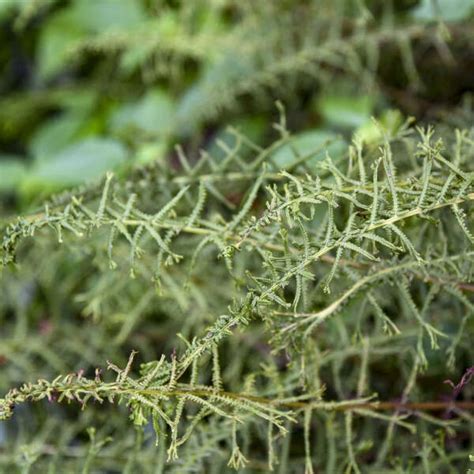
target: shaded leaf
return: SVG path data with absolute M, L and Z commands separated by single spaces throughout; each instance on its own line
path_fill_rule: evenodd
M 433 21 L 439 18 L 443 19 L 445 21 L 457 21 L 465 19 L 472 15 L 474 11 L 474 0 L 436 0 L 436 3 L 432 0 L 422 0 L 418 6 L 413 10 L 412 15 L 417 19 L 427 21 Z
M 126 150 L 119 142 L 109 139 L 92 138 L 84 140 L 68 147 L 60 152 L 49 160 L 37 164 L 33 171 L 32 176 L 34 180 L 48 184 L 64 186 L 79 184 L 99 177 L 108 170 L 114 169 L 126 161 Z
M 23 163 L 17 157 L 11 156 L 0 156 L 0 191 L 11 191 L 15 189 L 19 184 L 25 175 L 26 169 Z
M 149 134 L 165 136 L 170 134 L 173 130 L 174 124 L 175 107 L 170 95 L 160 90 L 156 90 L 148 93 L 136 102 L 126 104 L 119 108 L 112 117 L 111 122 L 111 126 L 113 130 L 120 133 L 141 131 Z
M 358 127 L 370 120 L 374 99 L 370 96 L 355 96 L 351 97 L 342 95 L 323 95 L 318 102 L 318 111 L 327 122 L 339 127 L 353 128 Z

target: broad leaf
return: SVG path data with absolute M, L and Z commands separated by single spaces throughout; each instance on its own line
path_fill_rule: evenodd
M 139 131 L 154 135 L 167 136 L 174 130 L 174 123 L 175 107 L 172 100 L 168 94 L 160 90 L 156 90 L 148 93 L 142 98 L 135 102 L 126 104 L 119 108 L 112 117 L 111 124 L 112 130 L 122 133 Z
M 445 21 L 457 21 L 465 19 L 472 15 L 474 12 L 474 0 L 422 0 L 418 6 L 411 12 L 416 19 L 427 21 L 433 21 L 439 18 Z
M 10 191 L 14 190 L 18 186 L 25 175 L 26 171 L 24 164 L 20 161 L 18 157 L 14 156 L 6 156 L 0 155 L 0 191 Z
M 46 184 L 62 186 L 75 185 L 100 177 L 105 172 L 116 168 L 126 161 L 126 150 L 119 142 L 109 139 L 95 139 L 87 139 L 70 146 L 60 152 L 49 160 L 37 164 L 33 171 L 32 176 L 35 182 L 42 182 Z

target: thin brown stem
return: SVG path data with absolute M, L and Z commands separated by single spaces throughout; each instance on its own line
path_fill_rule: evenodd
M 396 410 L 417 411 L 429 411 L 434 412 L 448 410 L 474 410 L 474 401 L 439 401 L 417 402 L 407 402 L 403 403 L 394 401 L 385 401 L 363 402 L 358 401 L 350 402 L 306 401 L 294 401 L 276 400 L 268 398 L 250 395 L 231 392 L 215 392 L 207 390 L 179 390 L 170 392 L 166 395 L 183 396 L 187 394 L 191 394 L 195 396 L 212 398 L 214 394 L 230 398 L 236 400 L 246 400 L 266 405 L 280 406 L 285 408 L 302 409 L 313 407 L 316 411 L 318 408 L 324 411 L 344 411 L 366 409 L 377 411 L 392 411 Z M 144 395 L 152 395 L 157 391 L 144 389 L 141 393 Z

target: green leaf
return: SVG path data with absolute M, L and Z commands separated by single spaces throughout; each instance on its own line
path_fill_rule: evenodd
M 3 20 L 14 13 L 18 6 L 19 2 L 19 0 L 2 0 L 0 3 L 0 20 Z
M 474 0 L 422 0 L 420 3 L 412 12 L 413 17 L 419 20 L 428 21 L 435 21 L 439 18 L 445 21 L 457 21 L 466 19 L 474 13 Z
M 155 90 L 148 93 L 139 100 L 135 102 L 126 104 L 120 107 L 113 115 L 111 121 L 111 127 L 113 131 L 120 133 L 125 133 L 129 132 L 134 133 L 138 131 L 153 135 L 164 136 L 171 134 L 174 128 L 175 106 L 173 101 L 168 94 L 160 90 Z
M 136 0 L 98 0 L 94 1 L 88 0 L 76 0 L 73 4 L 72 11 L 76 22 L 83 26 L 87 30 L 93 32 L 103 32 L 109 29 L 115 28 L 120 29 L 126 29 L 134 27 L 146 20 L 146 16 L 140 2 Z
M 355 128 L 360 126 L 369 121 L 372 113 L 374 99 L 370 96 L 355 96 L 353 97 L 341 95 L 334 95 L 323 95 L 318 102 L 318 111 L 327 122 L 338 127 L 347 128 Z
M 38 71 L 40 78 L 46 79 L 60 71 L 65 64 L 70 48 L 78 41 L 84 37 L 86 33 L 80 24 L 76 23 L 72 14 L 68 11 L 61 11 L 51 18 L 42 29 L 40 35 L 37 55 Z
M 134 160 L 134 162 L 141 164 L 145 164 L 154 161 L 158 161 L 163 162 L 164 159 L 168 150 L 168 148 L 166 144 L 162 142 L 153 142 L 155 143 L 146 144 L 140 147 L 137 151 Z
M 80 184 L 99 177 L 107 171 L 114 169 L 125 162 L 126 158 L 126 151 L 122 144 L 114 140 L 108 139 L 90 138 L 79 142 L 66 148 L 47 161 L 39 162 L 34 168 L 32 174 L 32 180 L 36 183 L 43 183 L 47 185 L 67 186 Z
M 290 142 L 280 147 L 272 156 L 272 161 L 282 169 L 287 168 L 298 162 L 299 158 L 297 154 L 303 157 L 315 153 L 306 163 L 313 164 L 326 158 L 326 152 L 334 159 L 339 158 L 345 149 L 345 141 L 336 134 L 328 131 L 318 130 L 314 130 L 295 135 L 290 138 Z
M 7 155 L 0 155 L 0 192 L 8 191 L 12 191 L 17 187 L 25 175 L 26 171 L 25 165 L 20 161 L 20 157 L 13 156 Z
M 71 49 L 89 35 L 114 29 L 132 28 L 139 24 L 147 18 L 136 0 L 120 0 L 119 4 L 114 0 L 101 0 L 97 1 L 83 0 L 77 0 L 68 7 L 59 11 L 42 27 L 39 42 L 38 53 L 39 77 L 46 79 L 59 72 L 67 63 Z
M 54 158 L 57 153 L 71 143 L 77 134 L 83 123 L 83 118 L 74 114 L 66 114 L 62 116 L 48 121 L 34 133 L 30 141 L 29 147 L 30 153 L 34 156 L 37 161 L 47 161 Z

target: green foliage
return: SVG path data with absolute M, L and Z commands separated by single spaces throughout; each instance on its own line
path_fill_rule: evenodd
M 164 472 L 391 473 L 464 472 L 472 468 L 474 284 L 474 138 L 471 76 L 466 72 L 474 53 L 471 2 L 461 2 L 453 12 L 442 2 L 346 0 L 257 2 L 225 0 L 183 2 L 126 0 L 5 3 L 0 14 L 16 38 L 35 61 L 34 80 L 27 86 L 13 85 L 5 75 L 0 86 L 10 93 L 0 100 L 0 325 L 0 472 L 160 473 Z
M 342 153 L 343 165 L 336 167 L 330 157 L 314 163 L 311 152 L 281 172 L 271 156 L 292 142 L 289 132 L 280 125 L 281 139 L 260 151 L 235 131 L 238 145 L 217 162 L 210 155 L 177 173 L 154 166 L 136 170 L 136 177 L 118 182 L 109 174 L 104 185 L 67 195 L 57 202 L 48 203 L 43 211 L 5 224 L 2 254 L 4 266 L 15 260 L 22 266 L 49 252 L 70 254 L 75 262 L 67 272 L 72 280 L 92 272 L 91 280 L 74 282 L 85 312 L 115 332 L 115 345 L 128 341 L 155 301 L 172 326 L 181 326 L 181 350 L 142 365 L 138 378 L 131 377 L 134 353 L 123 370 L 110 363 L 108 368 L 117 373 L 116 381 L 85 377 L 83 371 L 10 390 L 1 403 L 3 418 L 11 417 L 13 408 L 27 401 L 76 402 L 87 411 L 95 402 L 127 405 L 135 426 L 153 425 L 158 444 L 166 442 L 167 460 L 180 466 L 179 455 L 189 461 L 185 446 L 218 434 L 231 452 L 229 466 L 241 467 L 256 455 L 254 443 L 282 443 L 284 434 L 305 421 L 306 471 L 321 462 L 311 452 L 310 413 L 332 424 L 341 422 L 346 430 L 350 465 L 357 469 L 358 448 L 353 445 L 355 416 L 382 429 L 384 419 L 390 426 L 380 463 L 385 463 L 389 452 L 404 459 L 401 440 L 394 444 L 392 432 L 395 426 L 414 431 L 404 415 L 389 417 L 377 412 L 376 398 L 366 371 L 380 357 L 397 357 L 414 372 L 406 396 L 415 391 L 415 380 L 430 368 L 429 361 L 439 350 L 447 355 L 447 366 L 452 368 L 469 343 L 465 336 L 472 324 L 473 303 L 463 291 L 472 277 L 474 254 L 468 215 L 474 196 L 474 174 L 470 157 L 474 151 L 473 131 L 460 131 L 440 139 L 431 128 L 414 130 L 406 123 L 393 137 L 386 135 L 379 147 L 355 142 Z M 292 360 L 283 372 L 268 353 L 261 368 L 243 365 L 232 339 L 242 340 L 260 333 L 276 354 L 284 350 Z M 332 360 L 337 399 L 324 394 L 320 371 L 326 360 Z M 363 359 L 342 382 L 341 365 L 348 343 Z M 223 191 L 231 183 L 242 195 L 239 207 L 230 213 Z M 317 337 L 325 327 L 327 331 L 343 331 L 339 340 Z M 453 430 L 450 422 L 428 417 L 426 430 L 431 423 Z M 441 326 L 433 317 L 432 308 L 445 307 Z M 342 420 L 326 414 L 343 409 L 348 403 L 350 408 Z M 384 345 L 395 340 L 405 345 L 404 355 L 397 348 Z M 7 267 L 4 271 L 6 288 L 15 283 Z M 331 461 L 342 467 L 347 461 L 345 454 Z M 247 146 L 254 150 L 244 162 L 240 157 Z M 222 289 L 216 295 L 214 279 L 219 279 Z M 270 464 L 279 462 L 272 446 Z M 348 390 L 359 398 L 343 400 Z M 236 443 L 239 438 L 246 439 L 246 450 Z M 212 265 L 204 279 L 205 261 Z M 260 425 L 270 423 L 269 436 Z M 263 439 L 249 428 L 255 424 Z M 231 305 L 223 315 L 218 314 L 227 304 Z
M 423 0 L 420 4 L 414 11 L 413 14 L 416 17 L 424 20 L 431 21 L 441 18 L 446 21 L 451 21 L 462 20 L 470 16 L 474 9 L 474 2 L 471 0 L 456 0 L 452 1 L 446 0 L 439 0 L 435 2 L 427 0 Z

